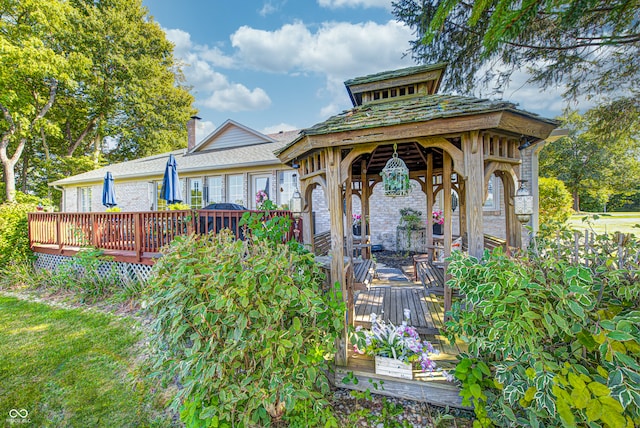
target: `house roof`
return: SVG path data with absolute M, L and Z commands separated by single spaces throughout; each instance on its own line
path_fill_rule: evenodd
M 392 98 L 371 102 L 345 111 L 313 126 L 302 130 L 297 138 L 276 152 L 280 154 L 306 136 L 329 134 L 341 132 L 397 125 L 431 121 L 437 119 L 469 116 L 500 111 L 509 111 L 547 123 L 557 125 L 557 121 L 544 118 L 536 114 L 517 109 L 515 104 L 503 101 L 495 101 L 464 96 L 435 94 L 408 98 Z
M 147 157 L 107 166 L 53 182 L 49 185 L 62 186 L 101 182 L 108 170 L 112 173 L 116 181 L 126 179 L 158 178 L 163 176 L 168 157 L 172 153 L 176 158 L 179 174 L 211 171 L 228 170 L 234 168 L 254 166 L 281 165 L 274 152 L 292 141 L 297 135 L 299 130 L 267 135 L 269 142 L 258 140 L 255 145 L 208 150 L 200 152 L 186 153 L 186 148 L 167 153 Z

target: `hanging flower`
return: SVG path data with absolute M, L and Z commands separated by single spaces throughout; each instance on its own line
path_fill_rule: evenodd
M 433 224 L 438 224 L 443 225 L 444 223 L 444 214 L 442 210 L 435 210 L 432 213 Z

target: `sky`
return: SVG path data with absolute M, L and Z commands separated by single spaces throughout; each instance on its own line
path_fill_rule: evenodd
M 227 120 L 231 119 L 260 132 L 269 133 L 309 127 L 352 107 L 343 82 L 354 77 L 416 65 L 409 54 L 409 41 L 414 38 L 411 29 L 395 20 L 391 12 L 391 0 L 142 0 L 155 21 L 159 23 L 175 46 L 174 55 L 181 65 L 187 84 L 191 87 L 201 119 L 197 133 L 199 141 Z M 539 88 L 525 84 L 526 75 L 516 74 L 513 82 L 503 95 L 504 99 L 518 103 L 520 108 L 551 118 L 560 114 L 564 106 L 560 96 L 561 90 L 542 92 Z

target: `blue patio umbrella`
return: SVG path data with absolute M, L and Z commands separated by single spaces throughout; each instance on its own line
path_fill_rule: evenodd
M 171 153 L 167 162 L 161 190 L 161 198 L 167 201 L 167 204 L 173 204 L 183 202 L 180 183 L 177 171 L 177 164 L 174 155 Z
M 114 180 L 111 172 L 106 172 L 103 185 L 102 202 L 103 205 L 109 208 L 113 207 L 117 205 L 115 191 Z

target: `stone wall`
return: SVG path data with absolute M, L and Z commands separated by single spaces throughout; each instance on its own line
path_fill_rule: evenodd
M 397 250 L 397 227 L 400 222 L 400 210 L 404 208 L 411 208 L 421 211 L 426 225 L 426 198 L 417 182 L 413 182 L 413 190 L 408 196 L 392 198 L 385 196 L 382 185 L 374 187 L 370 200 L 370 240 L 372 244 L 381 244 L 384 249 L 393 251 Z M 502 238 L 506 238 L 505 231 L 504 201 L 503 188 L 500 179 L 495 179 L 496 188 L 494 192 L 499 210 L 484 210 L 484 227 L 485 233 Z M 313 192 L 313 209 L 315 216 L 316 233 L 324 232 L 330 230 L 329 213 L 322 189 L 318 186 Z M 453 235 L 460 235 L 459 212 L 457 209 L 452 216 L 452 229 Z M 356 214 L 362 214 L 360 198 L 355 195 L 352 200 L 352 211 Z M 351 230 L 352 220 L 344 218 L 346 232 Z M 416 243 L 412 242 L 411 246 L 415 247 Z M 439 208 L 437 203 L 435 209 Z

